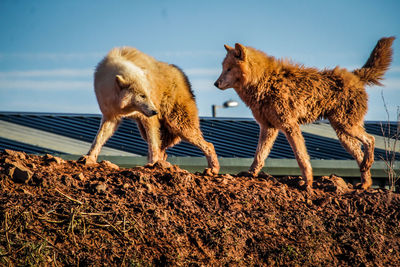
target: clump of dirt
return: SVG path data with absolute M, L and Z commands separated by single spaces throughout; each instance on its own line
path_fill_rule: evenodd
M 316 179 L 312 196 L 301 188 L 301 179 L 297 177 L 275 178 L 263 173 L 255 178 L 225 174 L 212 177 L 185 171 L 176 166 L 157 164 L 151 167 L 139 167 L 123 170 L 106 161 L 90 167 L 74 161 L 66 161 L 50 155 L 38 156 L 7 150 L 0 155 L 0 265 L 51 265 L 55 266 L 72 265 L 118 266 L 155 265 L 287 265 L 291 266 L 314 265 L 338 265 L 343 266 L 366 265 L 400 265 L 400 195 L 383 189 L 372 189 L 365 192 L 356 190 L 339 177 L 332 176 Z

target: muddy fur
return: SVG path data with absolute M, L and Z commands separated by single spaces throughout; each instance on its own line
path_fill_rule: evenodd
M 135 119 L 142 136 L 148 143 L 148 151 L 149 163 L 153 164 L 159 161 L 165 161 L 167 157 L 166 149 L 173 146 L 183 140 L 191 143 L 199 148 L 207 157 L 208 165 L 207 174 L 216 174 L 219 170 L 219 164 L 213 145 L 205 141 L 201 132 L 197 109 L 194 95 L 187 77 L 177 66 L 158 61 L 134 48 L 125 47 L 112 49 L 104 59 L 98 64 L 94 77 L 94 84 L 96 96 L 103 115 L 101 124 L 98 133 L 88 154 L 84 159 L 90 163 L 96 162 L 98 154 L 104 144 L 117 128 L 123 117 Z
M 390 37 L 379 40 L 366 63 L 362 68 L 352 71 L 337 67 L 333 69 L 320 70 L 293 63 L 287 60 L 276 59 L 256 49 L 238 44 L 234 48 L 226 45 L 227 54 L 223 62 L 223 71 L 214 85 L 221 89 L 233 88 L 251 110 L 260 127 L 259 141 L 250 173 L 255 176 L 262 168 L 276 138 L 279 130 L 285 134 L 297 160 L 308 189 L 312 187 L 313 179 L 312 168 L 300 128 L 300 124 L 309 123 L 322 118 L 329 120 L 344 148 L 356 159 L 361 171 L 361 188 L 368 189 L 372 183 L 370 169 L 374 159 L 374 137 L 366 133 L 363 126 L 363 120 L 367 110 L 367 103 L 368 97 L 365 90 L 365 85 L 379 85 L 385 72 L 389 68 L 392 58 L 392 50 L 391 45 L 395 38 Z M 364 152 L 360 149 L 363 144 Z

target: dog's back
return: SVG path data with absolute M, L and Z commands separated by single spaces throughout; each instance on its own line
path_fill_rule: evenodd
M 298 123 L 309 123 L 322 118 L 327 119 L 331 116 L 340 116 L 345 120 L 359 121 L 363 119 L 367 111 L 367 103 L 368 97 L 365 90 L 365 85 L 381 85 L 380 82 L 392 59 L 392 43 L 395 37 L 381 38 L 371 53 L 370 57 L 362 68 L 352 71 L 338 67 L 328 70 L 320 70 L 294 63 L 290 61 L 277 59 L 251 47 L 246 47 L 246 61 L 252 63 L 238 75 L 236 79 L 240 80 L 242 73 L 246 78 L 241 85 L 247 88 L 246 93 L 241 90 L 236 90 L 247 105 L 252 109 L 259 105 L 265 112 L 271 114 L 280 110 L 284 113 L 290 113 L 290 118 L 297 118 Z

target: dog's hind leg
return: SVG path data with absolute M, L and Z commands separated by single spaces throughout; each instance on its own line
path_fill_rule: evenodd
M 336 131 L 339 139 L 344 147 L 356 160 L 359 166 L 361 174 L 361 188 L 365 190 L 369 188 L 372 184 L 372 180 L 371 176 L 370 169 L 374 161 L 374 152 L 375 138 L 372 136 L 366 133 L 363 127 L 359 125 L 356 125 L 352 127 L 339 127 L 332 123 L 332 125 Z M 363 153 L 360 146 L 360 142 L 362 143 L 364 148 L 364 152 Z
M 220 167 L 215 149 L 213 144 L 206 141 L 203 136 L 199 128 L 195 127 L 187 128 L 181 130 L 180 136 L 182 139 L 194 145 L 200 149 L 205 155 L 207 159 L 208 164 L 208 168 L 204 172 L 205 174 L 210 175 L 218 174 Z
M 336 132 L 340 142 L 347 152 L 353 156 L 353 157 L 356 161 L 361 171 L 361 165 L 362 166 L 363 164 L 364 154 L 361 148 L 361 142 L 357 139 L 340 130 L 341 129 L 335 129 Z M 361 172 L 362 186 L 365 189 L 369 187 L 372 183 L 371 175 L 369 169 L 366 170 Z
M 111 137 L 118 127 L 120 123 L 120 120 L 115 118 L 109 119 L 107 119 L 103 117 L 97 134 L 89 151 L 86 157 L 86 163 L 96 163 L 97 159 L 98 156 L 101 150 L 101 149 L 108 139 Z
M 136 120 L 137 126 L 140 132 L 142 138 L 147 142 L 149 147 L 148 150 L 148 166 L 151 166 L 152 164 L 156 162 L 157 161 L 150 162 L 150 158 L 154 159 L 154 154 L 155 154 L 150 147 L 147 134 L 147 131 L 141 120 L 137 119 Z M 158 160 L 165 161 L 167 160 L 167 157 L 166 148 L 163 148 L 163 144 L 162 146 L 161 144 L 161 150 L 160 148 L 158 154 L 157 158 Z M 162 145 L 164 142 L 164 140 L 162 137 L 161 140 L 163 141 L 161 141 Z M 160 132 L 162 132 L 162 129 L 160 129 Z
M 177 144 L 181 141 L 181 138 L 178 136 L 170 132 L 169 129 L 165 129 L 165 127 L 163 133 L 162 131 L 161 140 L 161 158 L 163 158 L 163 160 L 167 160 L 168 155 L 167 155 L 166 151 L 167 149 L 172 147 Z
M 361 167 L 364 156 L 364 154 L 361 148 L 361 142 L 355 138 L 351 136 L 346 133 L 339 130 L 336 130 L 337 135 L 342 145 L 348 153 L 352 155 L 353 157 L 357 162 L 360 167 Z
M 278 129 L 273 128 L 269 128 L 260 124 L 260 130 L 258 143 L 253 162 L 250 168 L 249 172 L 253 175 L 257 175 L 264 165 L 265 164 L 265 160 L 268 156 L 275 141 L 278 134 Z
M 303 178 L 305 179 L 307 191 L 312 189 L 313 179 L 312 167 L 310 161 L 309 156 L 307 152 L 304 139 L 298 124 L 292 124 L 282 129 L 288 141 L 291 146 L 297 161 L 302 173 Z

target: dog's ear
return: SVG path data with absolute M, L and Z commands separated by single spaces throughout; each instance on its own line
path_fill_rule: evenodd
M 244 61 L 246 58 L 246 48 L 242 45 L 240 43 L 236 43 L 235 46 L 235 57 L 239 59 Z
M 224 46 L 227 52 L 229 52 L 235 49 L 225 44 Z
M 128 82 L 124 79 L 122 75 L 116 75 L 115 80 L 117 85 L 121 90 L 128 87 L 129 86 Z

